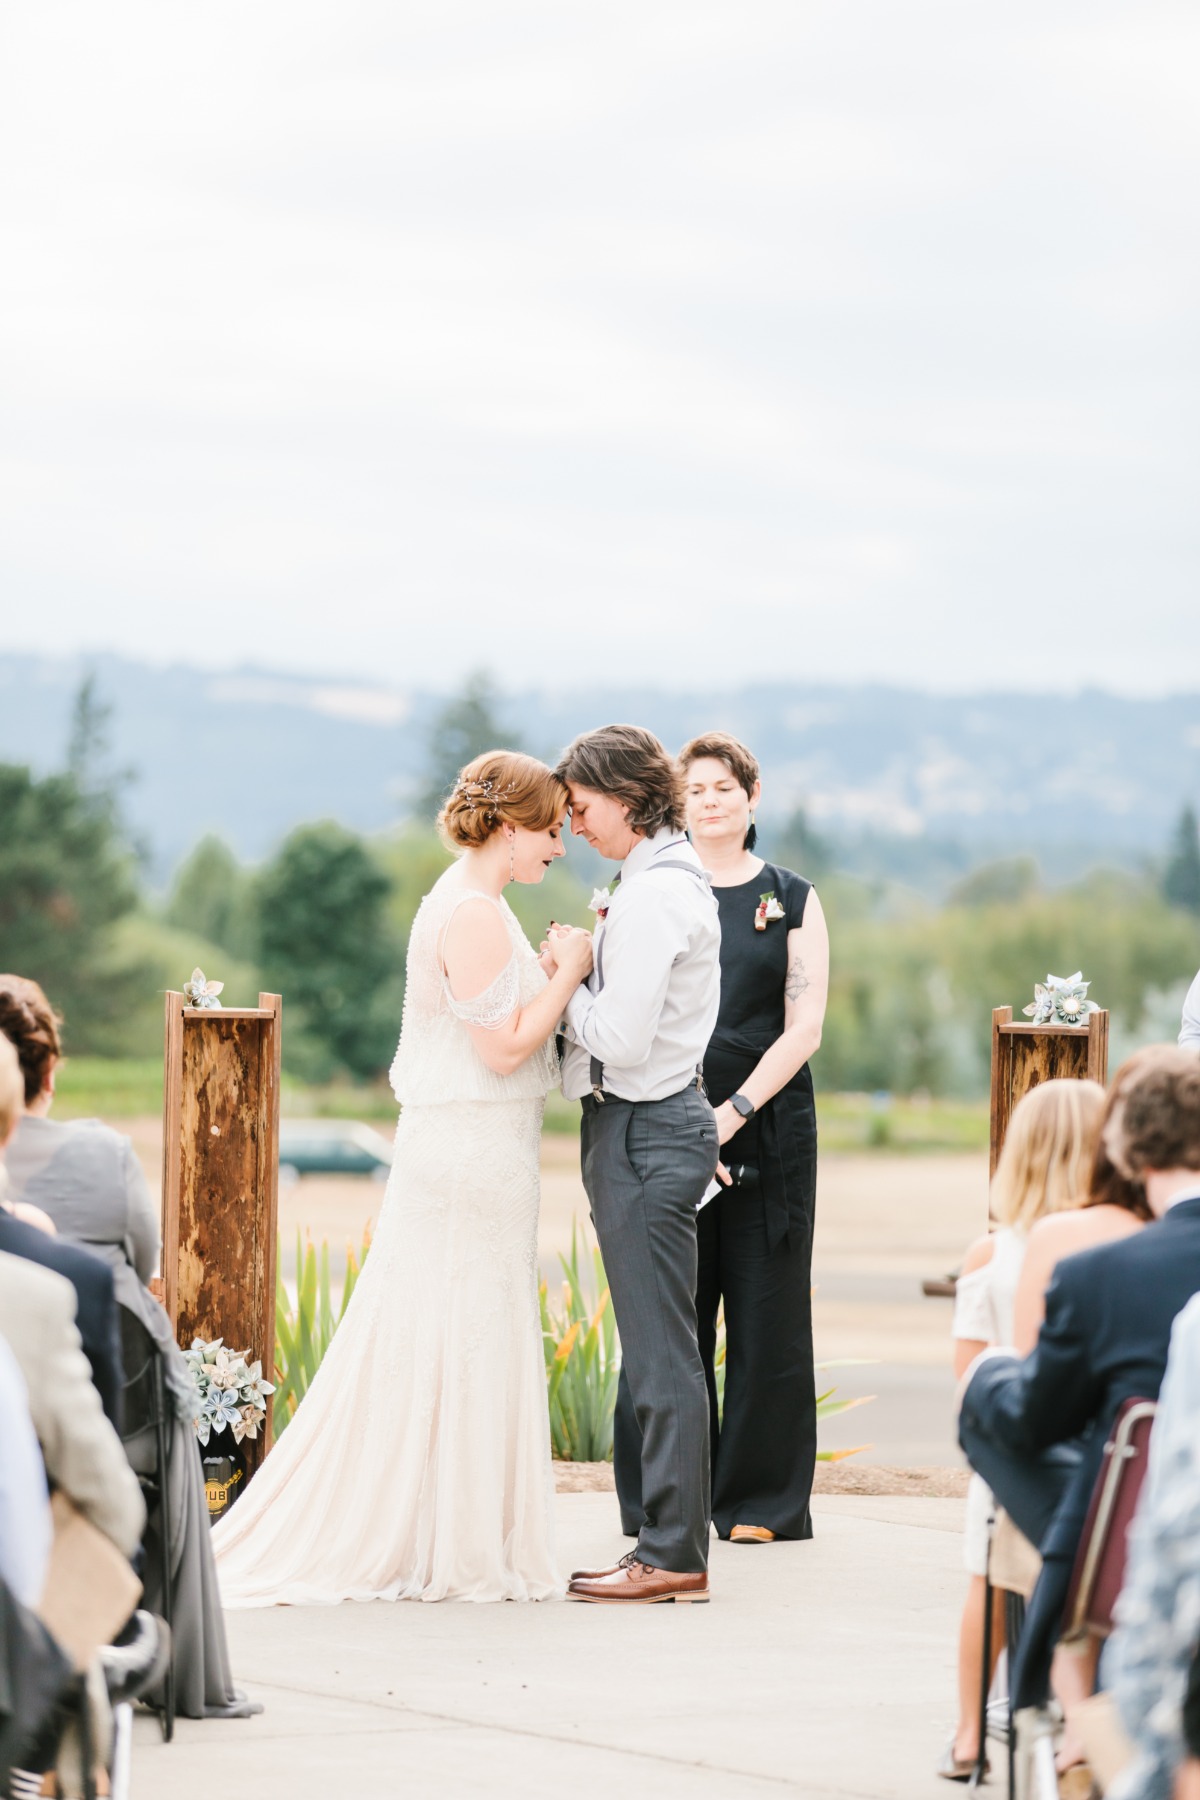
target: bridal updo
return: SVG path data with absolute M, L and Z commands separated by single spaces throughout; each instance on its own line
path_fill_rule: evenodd
M 450 848 L 461 850 L 481 847 L 504 823 L 540 832 L 552 826 L 568 808 L 568 789 L 546 765 L 523 753 L 496 750 L 483 753 L 465 766 L 436 820 L 439 833 Z
M 36 981 L 13 974 L 0 974 L 0 1030 L 11 1042 L 17 1054 L 23 1079 L 26 1104 L 32 1104 L 42 1090 L 51 1071 L 63 1055 L 59 1027 L 63 1022 Z

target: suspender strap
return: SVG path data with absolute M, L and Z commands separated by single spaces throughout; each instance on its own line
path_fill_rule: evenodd
M 707 890 L 712 888 L 707 873 L 690 862 L 677 858 L 665 858 L 651 862 L 643 873 L 669 868 L 682 869 L 703 884 Z M 604 1066 L 601 1060 L 594 1055 L 590 1058 L 590 1075 L 593 1098 L 602 1105 L 606 1099 L 603 1090 Z M 597 982 L 594 992 L 598 995 L 604 987 L 603 960 L 604 937 L 602 933 L 596 949 L 595 965 Z M 698 1064 L 696 1071 L 696 1087 L 702 1089 L 702 1064 Z

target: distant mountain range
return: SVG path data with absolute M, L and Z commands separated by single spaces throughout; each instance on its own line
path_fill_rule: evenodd
M 1183 802 L 1200 800 L 1200 693 L 1142 701 L 1094 691 L 1057 698 L 1016 694 L 945 696 L 882 687 L 764 684 L 688 695 L 634 686 L 622 689 L 575 687 L 507 695 L 501 708 L 526 747 L 548 757 L 579 731 L 613 719 L 637 720 L 675 747 L 701 729 L 723 726 L 749 742 L 764 767 L 764 821 L 781 818 L 802 803 L 817 829 L 850 847 L 884 839 L 912 848 L 956 845 L 950 864 L 1029 850 L 1057 877 L 1102 860 L 1129 862 L 1162 854 Z M 222 674 L 101 657 L 87 660 L 112 711 L 113 762 L 135 772 L 126 800 L 127 816 L 150 850 L 155 878 L 161 881 L 204 831 L 216 831 L 246 860 L 262 858 L 295 823 L 328 815 L 369 833 L 409 814 L 426 775 L 429 729 L 444 699 L 428 692 L 246 669 Z M 71 702 L 86 666 L 77 659 L 0 655 L 0 758 L 48 771 L 64 760 Z

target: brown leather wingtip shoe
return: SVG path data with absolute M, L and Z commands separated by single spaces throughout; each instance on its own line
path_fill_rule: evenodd
M 748 1525 L 735 1525 L 732 1529 L 730 1535 L 730 1543 L 768 1543 L 776 1541 L 776 1535 L 770 1528 Z
M 681 1573 L 661 1569 L 639 1562 L 631 1554 L 615 1568 L 597 1575 L 582 1575 L 572 1578 L 566 1598 L 596 1604 L 616 1604 L 707 1603 L 710 1598 L 706 1571 Z

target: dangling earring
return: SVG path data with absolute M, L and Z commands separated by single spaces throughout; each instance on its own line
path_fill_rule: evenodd
M 757 835 L 754 810 L 749 812 L 749 824 L 744 840 L 744 850 L 753 851 L 757 841 Z
M 515 879 L 514 850 L 515 836 L 509 836 L 510 881 Z

